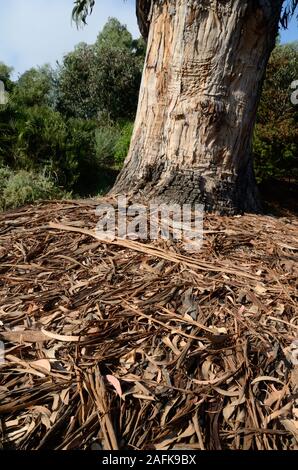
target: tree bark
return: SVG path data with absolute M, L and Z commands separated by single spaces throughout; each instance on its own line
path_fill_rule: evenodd
M 253 169 L 252 152 L 252 137 L 262 84 L 270 55 L 275 43 L 283 0 L 162 0 L 152 2 L 150 16 L 151 20 L 146 58 L 134 131 L 128 156 L 113 190 L 114 194 L 133 192 L 135 196 L 144 196 L 155 201 L 204 204 L 206 210 L 229 214 L 261 210 Z

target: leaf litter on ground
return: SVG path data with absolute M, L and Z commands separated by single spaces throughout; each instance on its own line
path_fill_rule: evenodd
M 106 242 L 95 234 L 97 200 L 47 202 L 0 214 L 0 340 L 5 348 L 0 367 L 0 437 L 2 447 L 21 450 L 52 449 L 62 450 L 99 448 L 104 449 L 189 449 L 298 450 L 298 353 L 297 273 L 298 218 L 249 215 L 230 217 L 206 214 L 204 222 L 204 242 L 200 251 L 189 255 L 178 243 L 162 240 L 148 242 L 114 239 Z

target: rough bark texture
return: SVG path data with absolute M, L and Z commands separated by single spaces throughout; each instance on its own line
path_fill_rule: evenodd
M 275 43 L 282 1 L 251 0 L 165 0 L 153 2 L 150 14 L 151 23 L 148 41 L 148 47 L 134 132 L 128 157 L 114 188 L 113 193 L 127 193 L 132 191 L 137 195 L 144 195 L 150 199 L 183 203 L 204 203 L 206 210 L 224 213 L 235 213 L 245 211 L 260 211 L 260 206 L 253 171 L 251 145 L 257 107 L 267 62 Z

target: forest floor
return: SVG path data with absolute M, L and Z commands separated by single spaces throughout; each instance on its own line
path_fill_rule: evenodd
M 3 448 L 28 449 L 298 449 L 298 341 L 297 282 L 298 218 L 292 213 L 282 217 L 248 215 L 233 217 L 206 215 L 204 241 L 201 252 L 186 254 L 179 244 L 168 241 L 144 243 L 119 239 L 108 243 L 95 238 L 97 200 L 47 202 L 0 214 L 0 340 L 5 349 L 0 364 L 0 441 Z

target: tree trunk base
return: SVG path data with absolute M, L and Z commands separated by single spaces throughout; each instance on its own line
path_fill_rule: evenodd
M 148 202 L 173 204 L 177 203 L 181 205 L 186 204 L 202 204 L 205 208 L 205 212 L 213 212 L 222 215 L 232 215 L 244 213 L 262 213 L 263 211 L 252 167 L 247 168 L 245 173 L 236 177 L 230 177 L 223 178 L 222 173 L 220 179 L 218 174 L 209 174 L 206 176 L 199 170 L 178 170 L 164 173 L 164 169 L 162 165 L 159 167 L 147 166 L 145 173 L 139 180 L 137 177 L 129 178 L 130 171 L 123 170 L 116 183 L 111 193 L 112 195 L 127 194 L 131 194 L 134 200 L 142 200 Z

